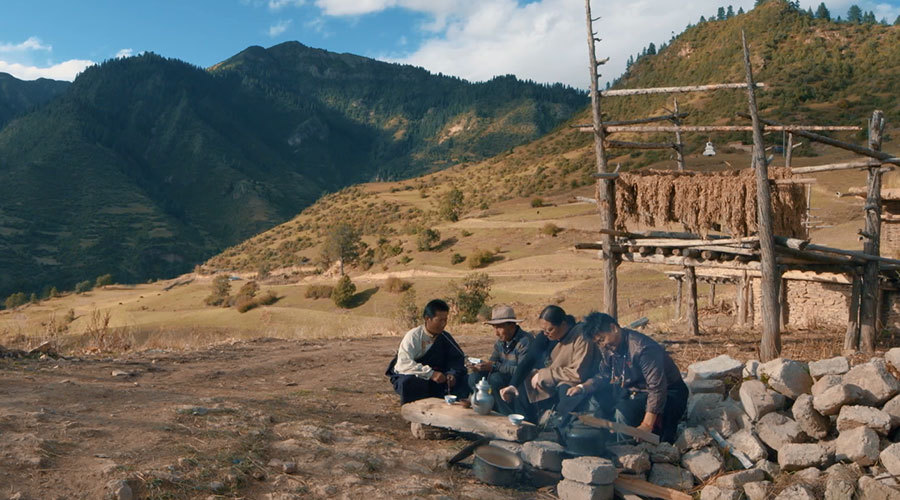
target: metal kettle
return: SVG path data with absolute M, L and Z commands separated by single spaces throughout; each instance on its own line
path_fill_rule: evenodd
M 470 403 L 475 412 L 482 415 L 487 415 L 492 411 L 494 403 L 494 397 L 491 393 L 491 387 L 486 379 L 482 378 L 475 386 L 476 390 L 470 397 Z

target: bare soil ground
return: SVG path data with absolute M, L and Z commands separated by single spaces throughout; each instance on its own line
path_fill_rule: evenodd
M 412 438 L 408 424 L 399 417 L 399 402 L 383 372 L 400 339 L 391 336 L 340 341 L 292 341 L 265 339 L 224 344 L 187 352 L 146 351 L 115 358 L 26 359 L 14 358 L 0 359 L 0 498 L 102 498 L 110 480 L 127 480 L 139 498 L 531 498 L 538 492 L 495 488 L 477 483 L 466 469 L 448 469 L 444 464 L 466 441 L 422 441 Z M 461 338 L 467 349 L 490 350 L 490 336 Z M 286 475 L 279 461 L 296 463 L 297 472 Z

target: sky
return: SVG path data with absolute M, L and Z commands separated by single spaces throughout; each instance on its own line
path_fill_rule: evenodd
M 22 79 L 50 78 L 71 81 L 86 67 L 115 57 L 125 57 L 149 51 L 207 68 L 253 45 L 268 47 L 287 41 L 298 41 L 309 46 L 424 67 L 428 70 L 480 82 L 505 73 L 544 83 L 560 82 L 583 89 L 589 86 L 584 0 L 0 0 L 0 70 Z M 609 63 L 601 68 L 601 83 L 614 79 L 624 71 L 626 60 L 651 42 L 660 45 L 703 16 L 714 16 L 719 6 L 730 5 L 726 0 L 592 0 L 597 34 L 602 40 L 597 47 L 598 57 L 610 57 Z M 825 3 L 834 17 L 845 14 L 853 3 L 892 23 L 900 14 L 900 0 L 833 0 Z M 754 0 L 731 1 L 734 10 L 751 10 Z M 816 9 L 820 1 L 800 0 L 801 7 Z

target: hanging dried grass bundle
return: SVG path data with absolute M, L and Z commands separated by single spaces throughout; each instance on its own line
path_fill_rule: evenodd
M 757 232 L 757 210 L 755 173 L 751 168 L 746 170 L 711 173 L 664 171 L 644 171 L 620 174 L 616 182 L 617 228 L 624 230 L 629 223 L 637 223 L 651 227 L 657 227 L 672 223 L 681 223 L 686 230 L 702 235 L 723 231 L 735 236 L 746 236 Z M 785 184 L 773 187 L 772 193 L 774 230 L 776 234 L 797 237 L 806 237 L 806 231 L 802 224 L 806 206 L 804 187 L 798 184 Z M 772 167 L 769 171 L 771 179 L 791 178 L 790 169 Z

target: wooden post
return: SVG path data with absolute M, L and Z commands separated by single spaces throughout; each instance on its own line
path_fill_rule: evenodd
M 676 154 L 678 166 L 678 170 L 681 171 L 685 170 L 684 147 L 680 130 L 675 132 L 677 148 L 676 149 Z M 677 98 L 674 99 L 674 115 L 675 117 L 672 121 L 674 125 L 678 126 L 682 125 L 678 117 L 679 113 L 678 108 Z
M 683 277 L 680 277 L 675 280 L 677 284 L 676 296 L 675 301 L 675 316 L 679 321 L 682 317 L 682 311 L 683 289 Z
M 783 330 L 787 323 L 786 313 L 787 311 L 787 283 L 783 276 L 782 270 L 779 266 L 778 271 L 779 290 L 778 291 L 779 317 L 779 329 Z
M 588 46 L 589 50 L 590 88 L 591 97 L 594 139 L 594 147 L 596 159 L 597 172 L 601 174 L 609 172 L 605 150 L 605 132 L 603 127 L 601 115 L 598 67 L 603 63 L 596 59 L 595 44 L 595 38 L 592 23 L 590 0 L 585 0 L 585 4 Z M 617 281 L 616 268 L 619 260 L 613 256 L 611 250 L 614 240 L 611 234 L 606 233 L 601 236 L 604 250 L 610 257 L 604 262 L 604 301 L 606 313 L 615 318 L 617 317 Z M 601 225 L 603 229 L 614 230 L 616 217 L 615 208 L 615 188 L 614 179 L 598 179 L 597 190 L 598 207 L 601 215 Z
M 874 350 L 876 334 L 877 299 L 879 288 L 879 266 L 878 261 L 868 261 L 864 268 L 860 298 L 860 350 L 866 354 L 872 354 Z M 867 195 L 865 208 L 865 215 L 866 221 L 865 228 L 864 253 L 876 256 L 880 256 L 880 222 L 882 207 L 881 193 L 882 175 L 880 166 L 869 167 L 867 186 Z M 882 111 L 876 109 L 871 118 L 869 124 L 869 148 L 880 152 L 884 126 L 884 119 Z
M 737 323 L 742 326 L 746 324 L 747 316 L 746 291 L 747 272 L 744 271 L 741 279 L 736 282 L 736 297 L 737 305 L 736 309 L 737 313 Z
M 788 132 L 788 137 L 786 149 L 785 154 L 785 165 L 788 169 L 791 167 L 792 158 L 793 140 L 793 134 Z
M 845 334 L 844 345 L 844 353 L 849 354 L 857 352 L 858 348 L 860 332 L 859 323 L 859 307 L 860 299 L 861 279 L 859 273 L 853 272 L 852 277 L 851 294 L 848 309 L 848 326 Z
M 698 301 L 697 298 L 697 284 L 695 270 L 694 266 L 685 266 L 684 268 L 688 291 L 687 304 L 687 312 L 690 331 L 691 335 L 699 335 Z
M 760 240 L 760 261 L 762 301 L 761 299 L 762 336 L 759 361 L 766 362 L 778 357 L 781 351 L 781 345 L 777 296 L 778 286 L 771 211 L 772 205 L 765 151 L 755 95 L 750 55 L 745 36 L 742 30 L 742 39 L 744 62 L 747 77 L 748 103 L 753 125 L 754 153 L 753 161 L 756 171 L 758 218 L 758 228 Z
M 716 303 L 716 283 L 711 281 L 710 286 L 709 304 L 711 307 L 715 307 Z

